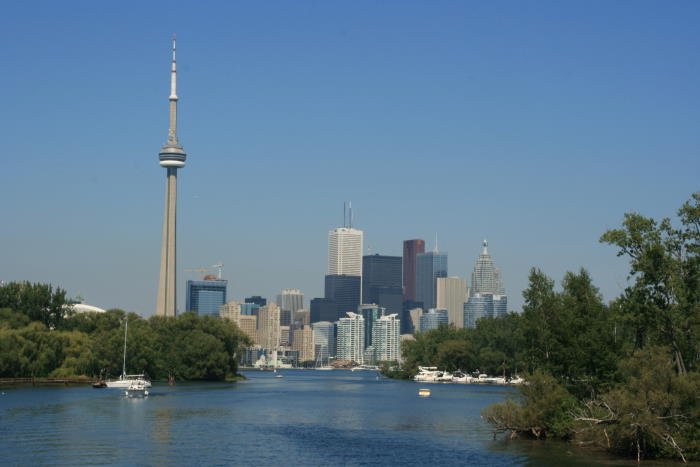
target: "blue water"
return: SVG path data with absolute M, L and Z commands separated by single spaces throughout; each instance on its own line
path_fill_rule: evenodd
M 4 388 L 0 400 L 0 463 L 7 465 L 51 464 L 184 465 L 504 465 L 557 465 L 564 455 L 567 463 L 587 464 L 570 453 L 546 455 L 540 447 L 533 449 L 493 440 L 490 428 L 479 417 L 480 409 L 515 393 L 510 387 L 435 384 L 426 386 L 411 382 L 377 379 L 374 372 L 282 370 L 283 378 L 276 378 L 269 372 L 244 372 L 248 380 L 236 383 L 182 383 L 172 387 L 155 383 L 147 399 L 125 399 L 118 390 L 83 387 Z M 419 398 L 417 392 L 420 387 L 431 387 L 431 398 Z

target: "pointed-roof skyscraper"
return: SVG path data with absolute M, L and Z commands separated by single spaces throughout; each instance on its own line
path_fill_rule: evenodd
M 160 165 L 166 169 L 166 189 L 161 258 L 160 276 L 156 309 L 156 315 L 174 317 L 177 311 L 176 296 L 176 229 L 177 169 L 185 166 L 186 153 L 177 138 L 177 104 L 178 98 L 176 90 L 176 40 L 173 36 L 172 47 L 171 80 L 171 88 L 169 98 L 169 128 L 167 142 L 162 148 L 159 154 Z
M 500 270 L 495 265 L 488 251 L 488 243 L 485 239 L 483 242 L 483 249 L 477 260 L 473 270 L 470 295 L 483 294 L 505 295 L 505 291 L 501 276 Z

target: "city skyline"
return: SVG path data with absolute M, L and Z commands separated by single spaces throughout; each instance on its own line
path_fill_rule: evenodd
M 65 5 L 9 5 L 1 23 L 3 61 L 11 72 L 0 77 L 0 85 L 9 91 L 0 123 L 6 136 L 0 191 L 6 221 L 0 231 L 0 281 L 49 282 L 101 308 L 118 307 L 148 316 L 155 312 L 163 215 L 162 169 L 153 163 L 153 149 L 162 145 L 167 109 L 162 100 L 170 36 L 178 32 L 179 78 L 185 87 L 180 125 L 190 152 L 187 175 L 178 186 L 179 244 L 177 300 L 183 312 L 185 280 L 200 278 L 183 270 L 222 260 L 231 298 L 259 294 L 272 299 L 283 288 L 299 288 L 309 298 L 323 296 L 327 232 L 339 223 L 341 200 L 352 199 L 356 207 L 355 225 L 365 232 L 365 253 L 400 256 L 403 239 L 440 237 L 442 247 L 450 253 L 450 274 L 469 279 L 481 239 L 490 239 L 513 310 L 520 310 L 529 268 L 538 267 L 558 282 L 565 271 L 586 267 L 607 301 L 618 296 L 626 284 L 627 264 L 597 239 L 603 231 L 620 224 L 624 212 L 635 211 L 657 218 L 674 211 L 697 187 L 700 105 L 694 49 L 700 40 L 696 26 L 700 6 L 685 1 L 660 9 L 645 3 L 597 6 L 542 4 L 536 14 L 513 2 L 501 7 L 478 4 L 403 4 L 400 10 L 389 5 L 278 5 L 274 12 L 257 5 L 215 5 L 205 12 L 182 3 L 165 10 L 158 2 L 145 5 L 135 19 L 124 5 L 82 5 L 78 17 Z M 424 183 L 428 167 L 437 171 L 432 187 Z

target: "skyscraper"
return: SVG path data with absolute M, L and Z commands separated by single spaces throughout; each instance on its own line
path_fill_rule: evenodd
M 249 297 L 246 297 L 244 300 L 245 303 L 250 303 L 258 305 L 260 307 L 264 306 L 267 304 L 267 300 L 264 298 L 260 296 L 253 296 Z
M 493 294 L 487 294 L 475 293 L 470 296 L 468 300 L 464 305 L 464 319 L 465 327 L 472 328 L 476 327 L 476 321 L 482 318 L 493 316 L 494 304 L 494 298 Z
M 385 315 L 386 310 L 378 305 L 372 304 L 365 304 L 358 307 L 358 312 L 364 319 L 365 348 L 369 347 L 373 342 L 373 329 L 374 325 L 379 318 Z
M 334 302 L 336 306 L 336 314 L 332 321 L 334 321 L 349 311 L 356 311 L 360 304 L 361 290 L 361 277 L 348 275 L 325 275 L 325 298 Z
M 464 315 L 464 304 L 467 300 L 467 291 L 466 280 L 459 277 L 449 277 L 445 278 L 437 278 L 437 291 L 436 308 L 448 309 L 448 316 L 449 324 L 453 325 L 457 328 L 464 328 L 464 323 L 463 319 Z
M 447 253 L 439 253 L 436 245 L 435 251 L 418 254 L 416 260 L 416 300 L 423 303 L 424 309 L 435 308 L 437 303 L 437 278 L 442 277 L 447 277 L 448 271 L 448 266 Z
M 486 294 L 505 295 L 505 291 L 501 276 L 500 270 L 496 267 L 488 251 L 488 243 L 485 239 L 483 242 L 483 249 L 475 264 L 472 276 L 471 294 Z
M 328 275 L 337 275 L 362 276 L 362 263 L 363 231 L 349 227 L 341 227 L 329 231 L 328 260 Z
M 334 300 L 323 298 L 315 298 L 310 301 L 310 321 L 312 324 L 316 322 L 325 321 L 335 322 L 338 318 L 337 310 L 337 306 Z
M 425 241 L 421 239 L 413 239 L 403 241 L 403 280 L 404 300 L 416 301 L 416 259 L 417 255 L 425 252 Z
M 257 322 L 257 342 L 260 346 L 271 350 L 275 350 L 279 347 L 280 339 L 279 308 L 276 303 L 270 303 L 260 308 L 258 313 Z
M 335 323 L 325 321 L 321 321 L 312 324 L 311 326 L 313 330 L 313 339 L 315 351 L 315 358 L 323 362 L 328 362 L 329 358 L 336 356 L 336 327 Z
M 363 363 L 365 343 L 364 328 L 364 320 L 362 316 L 352 312 L 348 312 L 346 317 L 343 317 L 338 320 L 337 335 L 337 351 L 336 355 L 338 360 L 344 360 L 353 361 L 359 364 Z
M 280 308 L 280 323 L 284 326 L 291 326 L 293 314 L 300 309 L 303 309 L 303 294 L 297 289 L 283 289 L 281 293 L 277 295 L 277 303 Z
M 257 318 L 257 313 L 243 313 L 243 304 L 234 300 L 226 303 L 219 308 L 219 313 L 221 318 L 230 320 L 237 324 L 240 329 L 253 341 L 256 341 Z M 253 304 L 244 304 L 248 306 Z
M 387 256 L 375 254 L 363 256 L 363 262 L 362 285 L 363 289 L 362 296 L 363 303 L 370 304 L 376 304 L 386 308 L 387 314 L 396 313 L 401 313 L 403 301 L 402 276 L 402 258 L 398 256 Z
M 443 309 L 430 309 L 427 313 L 423 313 L 420 317 L 420 332 L 426 332 L 430 330 L 436 329 L 442 324 L 448 325 L 448 315 L 447 310 Z
M 219 309 L 226 301 L 227 280 L 216 279 L 216 276 L 205 276 L 204 280 L 195 281 L 191 280 L 187 280 L 186 307 L 186 311 L 193 311 L 200 315 L 219 316 Z
M 173 36 L 171 71 L 171 88 L 169 98 L 169 129 L 167 142 L 160 151 L 159 156 L 160 165 L 166 169 L 166 191 L 161 256 L 160 274 L 156 310 L 156 315 L 173 317 L 177 314 L 176 291 L 176 227 L 177 169 L 185 167 L 186 154 L 177 137 L 177 105 L 178 97 L 176 91 L 176 42 Z
M 374 324 L 372 338 L 372 344 L 375 354 L 375 362 L 388 361 L 400 361 L 400 322 L 397 314 L 390 314 L 380 317 Z

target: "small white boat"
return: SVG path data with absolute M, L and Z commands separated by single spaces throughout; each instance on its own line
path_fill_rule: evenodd
M 125 395 L 128 397 L 145 397 L 149 395 L 145 382 L 145 380 L 134 380 L 125 391 Z
M 453 376 L 450 372 L 444 371 L 442 372 L 438 372 L 436 376 L 436 381 L 439 382 L 449 382 L 453 381 Z
M 421 388 L 423 389 L 419 389 L 418 394 L 421 397 L 429 397 L 431 394 L 431 390 L 426 388 Z

